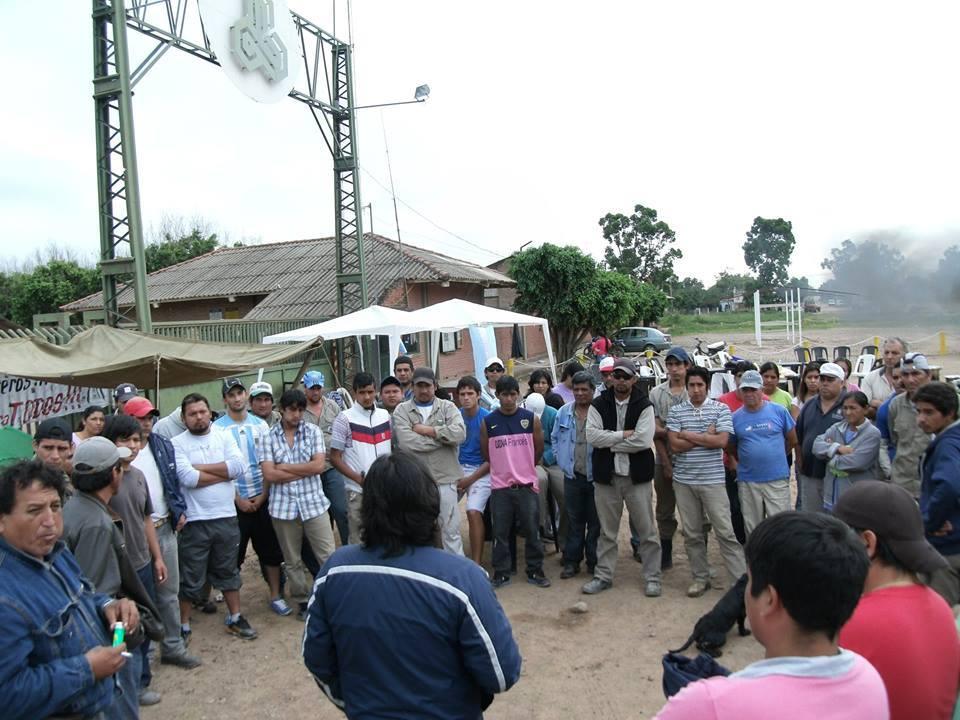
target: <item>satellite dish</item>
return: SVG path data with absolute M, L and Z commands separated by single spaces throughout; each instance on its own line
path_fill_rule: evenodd
M 302 63 L 301 46 L 289 9 L 287 0 L 199 0 L 199 8 L 206 35 L 221 67 L 236 87 L 250 98 L 262 103 L 275 103 L 287 96 L 294 86 Z

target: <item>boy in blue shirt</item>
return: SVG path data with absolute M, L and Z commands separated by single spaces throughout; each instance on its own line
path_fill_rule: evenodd
M 491 493 L 489 470 L 489 463 L 483 460 L 480 448 L 481 424 L 490 411 L 479 405 L 482 387 L 476 378 L 468 375 L 459 380 L 456 390 L 466 431 L 466 438 L 459 449 L 459 461 L 464 476 L 457 484 L 458 493 L 467 495 L 467 517 L 471 559 L 480 566 L 481 563 L 485 534 L 483 515 Z

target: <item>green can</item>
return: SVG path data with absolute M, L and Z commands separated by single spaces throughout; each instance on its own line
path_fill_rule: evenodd
M 113 637 L 112 644 L 114 648 L 124 643 L 125 639 L 125 630 L 123 622 L 115 622 L 113 625 Z

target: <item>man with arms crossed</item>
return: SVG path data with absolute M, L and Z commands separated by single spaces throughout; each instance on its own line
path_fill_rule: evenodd
M 320 567 L 335 549 L 335 541 L 327 512 L 331 504 L 324 494 L 321 474 L 326 464 L 323 435 L 317 425 L 304 419 L 308 400 L 302 391 L 290 388 L 280 397 L 281 423 L 275 426 L 262 438 L 258 453 L 265 482 L 270 485 L 268 509 L 285 560 L 291 598 L 298 603 L 300 620 L 304 617 L 313 577 L 306 568 L 302 558 L 302 544 L 305 535 Z
M 641 542 L 642 571 L 645 582 L 644 594 L 649 598 L 662 595 L 661 574 L 661 549 L 653 532 L 652 484 L 655 464 L 653 449 L 655 423 L 653 406 L 636 384 L 637 372 L 632 361 L 622 358 L 615 361 L 612 387 L 593 400 L 587 419 L 586 440 L 591 445 L 595 502 L 601 530 L 598 546 L 598 557 L 593 579 L 581 587 L 584 594 L 596 594 L 612 587 L 618 552 L 618 537 L 624 504 Z
M 690 563 L 693 580 L 687 591 L 688 597 L 699 597 L 711 587 L 703 520 L 705 513 L 719 543 L 722 557 L 734 584 L 745 571 L 742 549 L 734 534 L 726 488 L 722 449 L 726 446 L 733 427 L 730 412 L 726 405 L 707 397 L 709 378 L 708 370 L 700 367 L 690 367 L 686 374 L 686 384 L 689 400 L 673 407 L 666 423 L 671 448 L 674 453 L 674 486 L 687 555 Z
M 230 436 L 212 426 L 210 407 L 206 397 L 191 392 L 181 402 L 181 416 L 188 430 L 172 439 L 176 453 L 177 471 L 187 508 L 187 521 L 179 535 L 181 635 L 188 641 L 192 632 L 190 625 L 192 603 L 206 601 L 204 587 L 207 582 L 222 591 L 228 610 L 225 626 L 228 632 L 244 639 L 254 639 L 258 635 L 241 614 L 239 592 L 242 583 L 237 563 L 240 535 L 235 499 L 234 479 L 244 474 L 246 463 L 236 444 Z
M 460 445 L 467 436 L 463 418 L 453 402 L 436 397 L 436 378 L 431 368 L 420 367 L 413 374 L 414 398 L 398 405 L 393 416 L 393 426 L 399 448 L 413 452 L 426 464 L 440 492 L 440 505 L 439 528 L 444 549 L 463 556 L 457 485 L 463 476 L 458 457 Z

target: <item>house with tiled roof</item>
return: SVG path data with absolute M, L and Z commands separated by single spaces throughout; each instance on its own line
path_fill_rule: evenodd
M 337 316 L 335 238 L 325 238 L 221 248 L 148 275 L 148 293 L 154 325 L 193 323 L 235 323 L 257 321 L 303 325 L 322 321 Z M 514 282 L 502 272 L 370 233 L 365 235 L 365 259 L 369 303 L 412 310 L 454 298 L 500 306 L 497 289 L 513 287 Z M 469 332 L 444 337 L 440 371 L 447 376 L 473 371 L 472 352 L 469 346 Z M 61 306 L 61 311 L 82 314 L 85 323 L 102 316 L 102 293 L 98 292 Z M 424 362 L 427 339 L 416 335 L 407 338 L 408 349 L 418 364 Z M 546 352 L 541 333 L 528 328 L 527 355 Z M 506 358 L 511 354 L 512 338 L 508 328 L 497 330 L 498 351 Z M 121 311 L 130 311 L 134 302 L 133 288 L 125 288 L 117 298 Z M 276 325 L 266 334 L 287 328 Z M 259 341 L 246 335 L 247 341 Z

